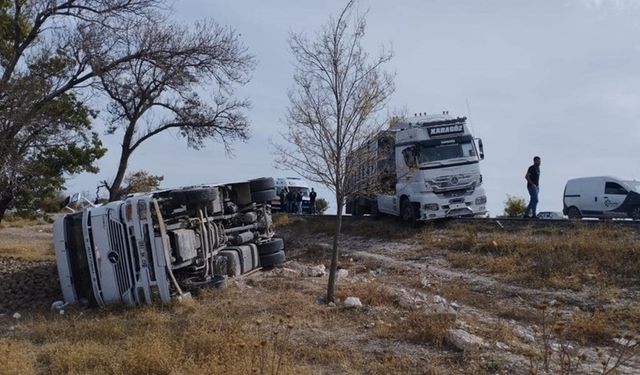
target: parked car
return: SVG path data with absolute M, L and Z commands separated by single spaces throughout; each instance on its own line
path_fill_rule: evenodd
M 239 276 L 257 268 L 281 264 L 285 259 L 283 239 L 274 237 L 270 203 L 275 196 L 275 185 L 272 177 L 254 180 L 215 185 L 203 185 L 130 195 L 121 200 L 94 207 L 60 217 L 54 222 L 54 242 L 60 283 L 65 302 L 102 307 L 109 304 L 137 305 L 159 301 L 166 303 L 185 296 L 191 291 L 206 287 L 220 288 L 224 286 L 227 276 Z
M 563 212 L 571 219 L 579 219 L 584 217 L 599 218 L 630 218 L 634 220 L 640 220 L 640 182 L 605 176 L 589 177 L 572 179 L 568 181 L 565 187 L 563 201 Z
M 550 220 L 560 220 L 565 219 L 565 217 L 561 212 L 543 211 L 544 212 L 540 212 L 535 216 L 539 219 Z

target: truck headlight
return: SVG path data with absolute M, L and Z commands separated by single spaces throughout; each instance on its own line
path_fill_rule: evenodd
M 439 205 L 435 203 L 429 203 L 431 204 L 426 204 L 424 205 L 424 209 L 428 211 L 435 211 L 439 210 Z
M 486 204 L 487 200 L 486 196 L 480 196 L 475 199 L 475 204 L 477 205 L 481 205 Z

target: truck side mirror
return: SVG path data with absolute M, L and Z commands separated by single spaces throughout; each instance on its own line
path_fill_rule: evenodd
M 485 159 L 484 158 L 484 154 L 483 145 L 482 139 L 478 138 L 477 137 L 478 142 L 479 154 L 481 160 Z

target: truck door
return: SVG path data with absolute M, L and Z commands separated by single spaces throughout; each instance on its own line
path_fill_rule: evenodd
M 621 213 L 616 210 L 622 205 L 628 194 L 628 191 L 624 187 L 617 183 L 610 181 L 606 181 L 605 186 L 604 193 L 602 197 L 602 207 L 603 213 L 605 217 L 613 217 L 624 216 L 625 213 Z

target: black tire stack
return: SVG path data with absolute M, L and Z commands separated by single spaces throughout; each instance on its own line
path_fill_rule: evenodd
M 275 183 L 273 178 L 269 177 L 263 177 L 265 178 L 260 178 L 249 181 L 251 193 L 251 198 L 253 202 L 260 203 L 269 202 L 276 197 Z
M 260 266 L 266 268 L 272 267 L 284 263 L 285 260 L 284 243 L 283 239 L 275 237 L 267 242 L 258 245 L 258 252 L 260 260 Z

